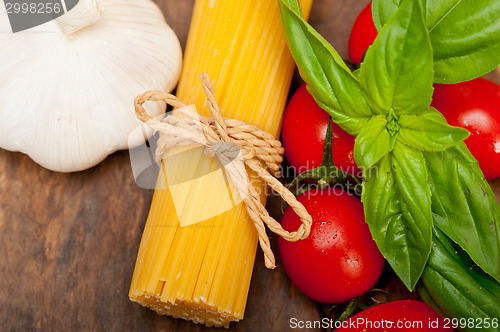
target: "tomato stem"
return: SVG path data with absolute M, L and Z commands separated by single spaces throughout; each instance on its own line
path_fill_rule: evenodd
M 373 288 L 368 292 L 349 301 L 342 303 L 336 304 L 331 306 L 326 313 L 326 318 L 334 318 L 338 321 L 342 322 L 357 312 L 365 310 L 379 304 L 385 303 L 385 301 L 381 301 L 374 298 L 373 293 L 380 293 L 388 300 L 390 294 L 386 290 L 377 288 Z M 342 308 L 344 308 L 341 313 Z
M 358 307 L 359 302 L 357 298 L 355 298 L 350 301 L 349 302 L 346 308 L 339 317 L 338 320 L 339 321 L 341 322 L 345 320 L 351 316 Z
M 337 184 L 341 184 L 345 190 L 353 191 L 356 195 L 361 196 L 361 183 L 358 178 L 336 167 L 333 161 L 332 152 L 333 125 L 330 118 L 328 124 L 323 151 L 323 157 L 321 165 L 319 167 L 302 172 L 290 183 L 288 187 L 291 188 L 306 180 L 310 180 L 315 183 L 321 190 Z M 308 185 L 304 186 L 300 186 L 293 192 L 297 196 L 309 190 L 311 186 Z

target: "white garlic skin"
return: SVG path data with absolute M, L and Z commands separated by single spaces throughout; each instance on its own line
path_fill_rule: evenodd
M 150 0 L 80 0 L 79 4 L 71 11 L 58 19 L 28 30 L 12 33 L 6 12 L 0 9 L 0 148 L 25 153 L 42 166 L 54 171 L 69 172 L 84 170 L 97 164 L 115 151 L 129 148 L 143 143 L 147 137 L 137 139 L 129 144 L 128 137 L 140 123 L 134 112 L 134 97 L 148 90 L 172 91 L 179 79 L 182 61 L 182 52 L 178 38 L 167 24 L 159 8 Z M 71 25 L 73 18 L 69 15 L 81 5 L 98 5 L 98 17 L 89 18 L 90 25 L 74 32 L 63 28 Z M 155 116 L 165 112 L 165 105 L 151 103 L 146 105 L 149 114 Z M 5 8 L 2 2 L 0 8 Z

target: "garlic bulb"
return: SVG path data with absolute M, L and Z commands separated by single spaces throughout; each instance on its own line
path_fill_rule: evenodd
M 139 94 L 152 89 L 170 91 L 175 87 L 180 74 L 182 58 L 181 47 L 176 35 L 167 24 L 159 8 L 150 0 L 80 0 L 72 10 L 56 19 L 28 30 L 12 33 L 6 11 L 0 11 L 0 148 L 26 153 L 36 162 L 49 169 L 62 172 L 78 171 L 94 166 L 116 150 L 129 148 L 128 135 L 141 124 L 134 114 L 134 98 Z M 158 115 L 165 111 L 165 107 L 152 102 L 147 109 L 150 115 Z M 141 137 L 130 144 L 137 145 L 143 143 L 147 137 Z M 5 7 L 1 0 L 0 9 Z

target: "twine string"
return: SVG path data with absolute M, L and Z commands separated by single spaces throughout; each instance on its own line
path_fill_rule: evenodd
M 264 255 L 266 268 L 275 268 L 275 259 L 265 227 L 266 224 L 271 231 L 289 241 L 297 241 L 305 238 L 309 235 L 312 222 L 312 218 L 304 207 L 287 188 L 276 179 L 280 174 L 280 165 L 283 159 L 284 150 L 280 141 L 275 139 L 271 134 L 257 127 L 238 120 L 224 118 L 215 97 L 213 85 L 207 74 L 199 75 L 212 117 L 204 117 L 195 112 L 188 110 L 184 104 L 173 95 L 159 91 L 152 90 L 136 97 L 134 104 L 137 118 L 146 124 L 155 131 L 160 132 L 156 154 L 156 158 L 160 162 L 168 149 L 177 146 L 193 144 L 204 146 L 206 153 L 219 159 L 232 182 L 242 198 L 249 216 L 255 226 Z M 280 195 L 297 214 L 303 222 L 296 232 L 288 232 L 273 218 L 269 214 L 260 200 L 259 194 L 251 183 L 245 166 L 252 171 L 268 186 Z M 161 121 L 150 116 L 142 105 L 147 101 L 163 101 L 176 108 L 177 116 L 168 116 Z M 235 158 L 235 154 L 241 154 L 239 158 Z

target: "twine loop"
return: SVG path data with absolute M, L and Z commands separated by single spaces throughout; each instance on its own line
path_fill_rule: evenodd
M 280 174 L 280 165 L 283 159 L 284 150 L 280 141 L 275 139 L 271 134 L 257 127 L 238 120 L 223 118 L 214 94 L 214 89 L 207 73 L 199 75 L 212 117 L 204 117 L 195 112 L 186 109 L 186 105 L 179 100 L 173 95 L 159 91 L 149 91 L 135 98 L 135 110 L 137 118 L 154 130 L 160 133 L 156 155 L 157 160 L 161 161 L 167 150 L 175 146 L 197 144 L 205 147 L 206 154 L 219 159 L 243 200 L 250 218 L 254 224 L 258 234 L 259 242 L 264 254 L 266 268 L 275 268 L 275 260 L 266 231 L 264 223 L 268 226 L 271 231 L 289 241 L 297 241 L 305 238 L 309 235 L 312 222 L 312 218 L 304 207 L 287 188 L 276 179 Z M 257 190 L 252 186 L 245 166 L 250 169 L 270 187 L 282 197 L 301 219 L 302 223 L 296 232 L 288 232 L 273 218 L 269 214 L 261 202 Z M 169 116 L 161 121 L 150 116 L 142 105 L 147 101 L 163 101 L 176 108 L 177 116 Z

